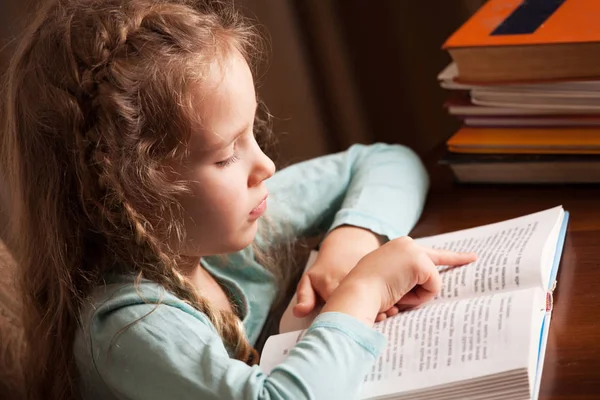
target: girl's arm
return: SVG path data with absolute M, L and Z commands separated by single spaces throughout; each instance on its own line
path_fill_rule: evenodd
M 269 209 L 267 213 L 276 231 L 271 239 L 288 239 L 300 236 L 309 236 L 328 231 L 342 225 L 358 226 L 390 239 L 406 235 L 414 226 L 421 214 L 428 189 L 428 176 L 418 156 L 409 148 L 398 145 L 375 144 L 370 146 L 354 145 L 344 152 L 318 158 L 293 165 L 278 172 L 266 183 L 271 193 L 268 203 Z
M 408 148 L 397 145 L 376 144 L 371 146 L 357 145 L 351 147 L 348 151 L 296 164 L 276 174 L 267 184 L 273 193 L 270 214 L 277 231 L 271 236 L 286 239 L 329 231 L 321 246 L 317 259 L 309 271 L 302 277 L 297 288 L 298 302 L 294 309 L 296 316 L 303 317 L 312 311 L 320 298 L 326 301 L 344 278 L 362 257 L 374 250 L 387 240 L 408 234 L 420 216 L 428 188 L 428 178 L 420 159 Z M 378 320 L 398 312 L 394 307 L 378 316 Z
M 132 285 L 104 303 L 96 310 L 89 326 L 77 339 L 76 346 L 79 371 L 85 385 L 83 398 L 95 398 L 98 394 L 110 392 L 117 398 L 153 400 L 171 398 L 183 400 L 190 399 L 345 399 L 356 398 L 364 377 L 385 345 L 385 337 L 354 318 L 340 313 L 326 313 L 318 317 L 304 337 L 291 351 L 287 359 L 266 376 L 257 365 L 252 367 L 230 357 L 207 317 L 167 294 L 160 306 L 143 303 Z

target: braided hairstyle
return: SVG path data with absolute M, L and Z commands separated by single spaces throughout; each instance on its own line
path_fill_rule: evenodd
M 167 166 L 185 157 L 185 145 L 196 122 L 190 86 L 203 81 L 209 65 L 235 47 L 251 62 L 258 53 L 259 36 L 253 27 L 224 2 L 180 0 L 51 0 L 42 7 L 23 35 L 6 74 L 2 101 L 3 133 L 0 142 L 2 170 L 9 185 L 12 230 L 9 241 L 21 267 L 28 355 L 25 366 L 32 398 L 65 399 L 78 397 L 74 377 L 73 342 L 83 302 L 94 286 L 101 284 L 106 272 L 125 273 L 152 280 L 208 316 L 233 356 L 250 364 L 257 362 L 257 354 L 247 341 L 239 318 L 233 313 L 221 311 L 211 305 L 175 267 L 180 259 L 167 238 L 185 239 L 177 196 L 187 191 L 186 183 L 174 179 Z

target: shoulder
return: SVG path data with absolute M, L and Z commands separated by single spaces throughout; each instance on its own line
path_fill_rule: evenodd
M 99 352 L 107 352 L 115 341 L 121 337 L 132 339 L 141 343 L 159 341 L 168 338 L 172 340 L 193 340 L 193 337 L 185 336 L 191 333 L 202 342 L 203 337 L 216 335 L 216 330 L 206 315 L 200 312 L 172 294 L 159 285 L 148 281 L 143 281 L 137 284 L 130 280 L 125 279 L 118 282 L 99 287 L 93 292 L 83 310 L 80 330 L 78 336 Z
M 81 388 L 88 398 L 166 398 L 162 394 L 150 393 L 163 383 L 179 381 L 183 375 L 196 373 L 200 365 L 207 367 L 206 360 L 224 363 L 229 357 L 223 341 L 206 315 L 198 311 L 160 286 L 147 281 L 136 284 L 132 281 L 122 281 L 97 288 L 84 308 L 81 324 L 75 336 L 74 355 L 81 382 Z M 139 386 L 139 382 L 146 382 L 144 389 Z M 114 396 L 115 393 L 126 393 L 122 396 Z M 137 396 L 128 396 L 134 392 Z

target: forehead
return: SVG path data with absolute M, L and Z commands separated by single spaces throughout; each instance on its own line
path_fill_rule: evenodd
M 252 74 L 246 61 L 239 51 L 232 49 L 218 61 L 213 62 L 208 70 L 207 79 L 194 89 L 194 105 L 200 124 L 199 129 L 194 130 L 191 137 L 191 144 L 193 148 L 203 151 L 208 151 L 231 141 L 235 135 L 253 120 L 256 107 L 256 96 Z

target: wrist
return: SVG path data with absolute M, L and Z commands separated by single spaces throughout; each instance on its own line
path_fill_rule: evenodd
M 328 265 L 342 265 L 347 271 L 355 266 L 364 256 L 380 247 L 387 240 L 382 236 L 378 235 L 366 229 L 353 226 L 344 225 L 336 228 L 328 234 L 320 245 L 318 258 L 319 264 Z
M 379 235 L 368 229 L 356 226 L 348 225 L 341 225 L 330 231 L 322 242 L 321 247 L 330 245 L 330 243 L 336 246 L 342 245 L 350 242 L 361 247 L 373 250 L 381 246 L 387 241 L 386 237 Z
M 381 306 L 381 295 L 375 286 L 366 281 L 354 279 L 344 280 L 340 286 L 335 290 L 322 308 L 321 313 L 328 312 L 340 312 L 354 317 L 370 327 L 372 326 L 379 311 Z

